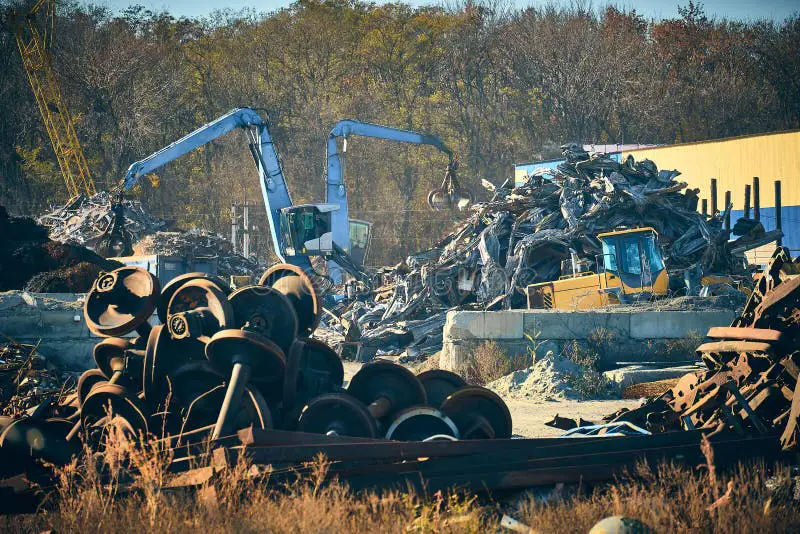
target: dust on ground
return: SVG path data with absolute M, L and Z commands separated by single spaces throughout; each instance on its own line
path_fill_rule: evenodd
M 594 368 L 582 365 L 561 354 L 555 354 L 550 350 L 545 356 L 534 360 L 532 365 L 524 369 L 514 371 L 490 383 L 485 386 L 505 399 L 514 398 L 522 398 L 540 402 L 544 401 L 562 399 L 585 400 L 591 398 L 608 398 L 619 394 L 618 388 Z

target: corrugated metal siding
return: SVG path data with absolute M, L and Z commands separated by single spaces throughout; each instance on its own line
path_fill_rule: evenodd
M 688 182 L 690 188 L 700 188 L 700 198 L 708 198 L 710 208 L 710 178 L 718 178 L 718 208 L 723 209 L 725 191 L 730 191 L 734 207 L 732 222 L 742 216 L 745 184 L 751 184 L 754 176 L 760 177 L 760 192 L 761 220 L 767 230 L 775 229 L 775 214 L 774 181 L 780 178 L 782 185 L 782 226 L 785 234 L 784 243 L 795 253 L 800 253 L 800 132 L 779 133 L 635 150 L 622 153 L 626 158 L 629 153 L 638 161 L 645 158 L 653 160 L 660 169 L 678 169 L 683 174 L 677 179 Z

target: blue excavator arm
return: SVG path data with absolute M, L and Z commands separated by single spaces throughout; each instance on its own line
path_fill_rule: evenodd
M 252 108 L 237 108 L 209 123 L 204 125 L 175 142 L 130 166 L 123 181 L 122 188 L 126 191 L 133 187 L 141 177 L 237 128 L 246 129 L 250 139 L 250 148 L 257 165 L 264 204 L 269 218 L 273 248 L 280 260 L 300 266 L 305 270 L 311 270 L 310 259 L 305 255 L 285 256 L 279 233 L 280 223 L 280 209 L 293 206 L 280 162 L 269 132 L 267 122 Z
M 412 144 L 433 146 L 448 155 L 449 160 L 452 164 L 453 153 L 442 141 L 438 136 L 434 135 L 352 120 L 342 120 L 336 124 L 329 134 L 327 144 L 327 159 L 326 202 L 339 205 L 339 210 L 332 212 L 332 235 L 333 241 L 346 252 L 350 252 L 348 205 L 346 185 L 343 179 L 341 156 L 338 149 L 337 138 L 342 137 L 346 138 L 352 135 L 388 140 Z M 332 267 L 335 272 L 336 267 L 329 264 L 329 274 Z

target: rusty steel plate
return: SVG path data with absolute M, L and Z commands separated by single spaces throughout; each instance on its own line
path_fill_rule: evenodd
M 201 272 L 193 272 L 177 276 L 168 282 L 162 290 L 157 306 L 157 314 L 159 319 L 162 324 L 166 324 L 168 315 L 167 309 L 174 293 L 178 289 L 187 282 L 198 280 L 205 280 L 213 283 L 226 295 L 231 294 L 231 288 L 222 278 Z
M 86 298 L 84 309 L 84 316 L 90 331 L 96 335 L 103 337 L 121 336 L 131 332 L 145 323 L 154 312 L 160 291 L 160 285 L 158 279 L 146 270 L 136 267 L 122 267 L 98 277 Z
M 495 439 L 511 438 L 512 432 L 512 420 L 508 407 L 498 395 L 489 389 L 477 386 L 467 386 L 450 395 L 441 405 L 441 411 L 455 422 L 461 434 L 462 439 L 490 438 Z
M 749 341 L 719 341 L 701 344 L 695 351 L 700 354 L 705 353 L 734 353 L 738 354 L 744 352 L 768 354 L 772 352 L 772 345 L 768 343 Z
M 289 299 L 294 307 L 299 321 L 298 331 L 301 336 L 310 336 L 318 326 L 322 315 L 322 297 L 319 289 L 313 278 L 297 266 L 286 263 L 274 265 L 268 268 L 259 280 L 259 284 L 271 287 L 279 291 Z
M 428 405 L 438 408 L 445 399 L 451 394 L 462 387 L 467 385 L 466 381 L 456 373 L 442 369 L 432 369 L 423 372 L 417 375 L 418 380 L 421 382 L 426 392 Z
M 297 430 L 301 432 L 368 438 L 375 438 L 378 434 L 378 427 L 377 422 L 368 411 L 365 405 L 357 399 L 346 393 L 329 393 L 312 399 L 302 410 L 297 425 Z
M 233 307 L 235 320 L 234 327 L 244 329 L 261 334 L 279 346 L 284 353 L 290 349 L 292 342 L 298 337 L 298 319 L 294 307 L 289 299 L 276 289 L 266 286 L 253 285 L 240 288 L 229 295 L 228 299 Z
M 250 369 L 250 375 L 254 378 L 283 380 L 285 368 L 285 357 L 283 351 L 274 343 L 264 336 L 255 332 L 233 329 L 228 329 L 216 333 L 206 345 L 206 356 L 209 361 L 220 374 L 228 375 L 236 362 L 245 363 Z
M 754 326 L 768 326 L 775 322 L 777 317 L 786 314 L 791 314 L 791 311 L 800 307 L 800 275 L 785 281 L 778 285 L 771 291 L 765 295 L 754 311 Z

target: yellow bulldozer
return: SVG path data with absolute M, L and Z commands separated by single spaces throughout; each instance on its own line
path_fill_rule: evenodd
M 584 310 L 668 295 L 669 279 L 658 240 L 658 233 L 651 227 L 604 232 L 597 236 L 602 245 L 602 263 L 598 257 L 597 265 L 602 267 L 602 272 L 581 272 L 573 268 L 573 274 L 565 275 L 554 281 L 527 285 L 526 292 L 529 309 L 553 309 Z

